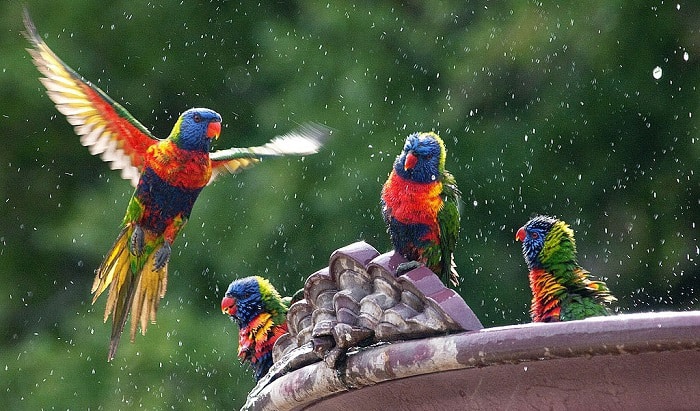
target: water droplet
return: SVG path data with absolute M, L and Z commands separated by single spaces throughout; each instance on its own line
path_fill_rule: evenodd
M 661 78 L 663 74 L 663 73 L 662 69 L 658 66 L 657 66 L 653 69 L 652 73 L 653 77 L 657 80 Z

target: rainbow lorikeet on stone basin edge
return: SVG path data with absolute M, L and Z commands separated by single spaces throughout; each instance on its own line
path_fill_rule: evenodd
M 282 298 L 278 292 L 268 280 L 259 276 L 251 276 L 233 281 L 230 285 L 221 303 L 222 312 L 236 322 L 239 328 L 239 337 L 238 356 L 241 361 L 248 362 L 253 366 L 255 380 L 259 381 L 268 371 L 273 364 L 272 351 L 275 343 L 279 337 L 287 332 L 286 314 L 290 305 L 297 300 L 297 296 Z
M 533 218 L 517 231 L 516 240 L 521 241 L 523 254 L 529 270 L 529 282 L 533 295 L 530 312 L 533 322 L 551 322 L 576 320 L 594 316 L 610 315 L 610 310 L 606 305 L 616 300 L 604 282 L 592 279 L 592 275 L 578 264 L 576 247 L 573 230 L 563 221 L 548 216 L 538 216 Z
M 112 314 L 112 329 L 108 360 L 113 359 L 129 312 L 132 316 L 130 336 L 133 343 L 138 326 L 144 335 L 149 322 L 155 322 L 159 301 L 166 292 L 168 264 L 171 256 L 171 245 L 189 218 L 193 205 L 203 187 L 224 171 L 233 172 L 255 164 L 265 157 L 289 155 L 307 155 L 317 152 L 330 133 L 324 126 L 309 125 L 289 134 L 275 138 L 264 146 L 221 150 L 210 153 L 211 141 L 220 135 L 222 117 L 212 110 L 201 108 L 188 109 L 179 117 L 167 139 L 158 139 L 120 105 L 61 61 L 42 40 L 25 9 L 24 20 L 27 38 L 33 47 L 29 51 L 37 68 L 45 77 L 40 80 L 59 111 L 65 115 L 92 154 L 99 154 L 114 169 L 121 169 L 122 177 L 131 181 L 136 188 L 129 202 L 119 236 L 96 273 L 92 288 L 93 302 L 109 287 L 109 292 L 104 317 L 105 323 Z
M 435 132 L 421 132 L 409 135 L 406 140 L 402 152 L 396 159 L 388 178 L 383 187 L 381 195 L 382 212 L 394 249 L 409 261 L 423 264 L 442 277 L 444 282 L 457 286 L 459 282 L 459 275 L 456 270 L 453 257 L 460 225 L 460 217 L 458 209 L 458 201 L 460 194 L 453 176 L 445 169 L 446 151 L 443 141 Z M 406 271 L 405 267 L 400 266 L 399 271 Z

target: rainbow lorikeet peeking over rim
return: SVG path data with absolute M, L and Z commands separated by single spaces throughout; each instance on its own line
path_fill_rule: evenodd
M 533 322 L 548 322 L 576 320 L 594 316 L 609 315 L 610 311 L 606 305 L 616 300 L 604 282 L 592 279 L 592 275 L 578 264 L 576 247 L 573 230 L 563 221 L 548 216 L 535 216 L 516 232 L 516 240 L 522 241 L 522 251 L 529 270 L 529 283 L 533 295 L 530 312 Z
M 112 314 L 112 329 L 108 360 L 113 358 L 129 313 L 132 317 L 130 336 L 133 343 L 138 326 L 144 334 L 149 322 L 155 322 L 159 301 L 166 292 L 168 266 L 173 242 L 188 220 L 193 206 L 201 190 L 216 176 L 227 171 L 234 172 L 252 165 L 266 157 L 313 154 L 317 152 L 330 133 L 325 127 L 318 125 L 304 126 L 297 131 L 274 139 L 261 147 L 233 148 L 210 152 L 211 143 L 221 132 L 221 116 L 212 110 L 201 108 L 190 109 L 181 114 L 168 137 L 164 139 L 157 138 L 120 105 L 93 84 L 84 79 L 55 55 L 40 37 L 25 9 L 26 36 L 32 46 L 29 51 L 37 68 L 45 77 L 40 79 L 59 112 L 65 115 L 92 154 L 99 154 L 114 169 L 121 169 L 123 178 L 130 180 L 136 188 L 130 200 L 117 239 L 96 273 L 92 288 L 93 302 L 109 287 L 109 292 L 104 317 L 105 323 Z
M 408 136 L 402 151 L 396 159 L 388 178 L 383 187 L 381 195 L 382 212 L 394 249 L 410 262 L 399 267 L 399 273 L 414 267 L 416 263 L 425 265 L 442 278 L 445 283 L 449 282 L 454 286 L 459 285 L 459 275 L 456 270 L 453 257 L 460 225 L 460 217 L 457 205 L 460 193 L 453 176 L 445 169 L 446 149 L 442 140 L 435 132 L 417 132 Z
M 259 276 L 251 276 L 232 281 L 221 303 L 222 312 L 236 322 L 239 328 L 239 336 L 238 357 L 241 361 L 250 363 L 253 367 L 255 380 L 259 381 L 268 371 L 273 364 L 272 351 L 275 343 L 279 337 L 287 332 L 286 314 L 289 307 L 295 300 L 288 297 L 282 298 L 278 292 L 268 280 Z

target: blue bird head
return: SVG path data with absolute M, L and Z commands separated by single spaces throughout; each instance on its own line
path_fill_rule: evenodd
M 430 132 L 421 132 L 409 135 L 406 140 L 402 151 L 394 163 L 394 169 L 397 174 L 403 178 L 416 182 L 423 183 L 427 183 L 435 181 L 440 178 L 440 174 L 444 169 L 444 165 L 446 154 L 443 142 L 437 134 Z
M 540 253 L 544 247 L 546 237 L 553 226 L 558 220 L 554 218 L 546 216 L 536 216 L 529 221 L 516 232 L 516 240 L 521 241 L 523 254 L 529 269 L 538 268 L 543 268 L 542 263 L 539 258 Z
M 239 327 L 244 327 L 253 319 L 263 311 L 264 307 L 264 303 L 260 288 L 258 277 L 252 276 L 236 280 L 231 283 L 222 301 L 221 306 L 223 312 L 228 315 L 238 323 Z
M 186 111 L 181 115 L 173 128 L 169 138 L 175 142 L 177 146 L 183 149 L 195 151 L 209 152 L 211 145 L 211 140 L 219 136 L 221 129 L 221 123 L 222 119 L 220 115 L 212 110 L 204 108 L 193 108 Z

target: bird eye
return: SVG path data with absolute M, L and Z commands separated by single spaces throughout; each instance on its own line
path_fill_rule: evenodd
M 536 232 L 532 232 L 530 235 L 532 239 L 536 239 L 539 238 L 539 234 Z
M 200 115 L 199 114 L 195 114 L 193 118 L 193 120 L 197 123 L 201 122 L 202 119 Z

